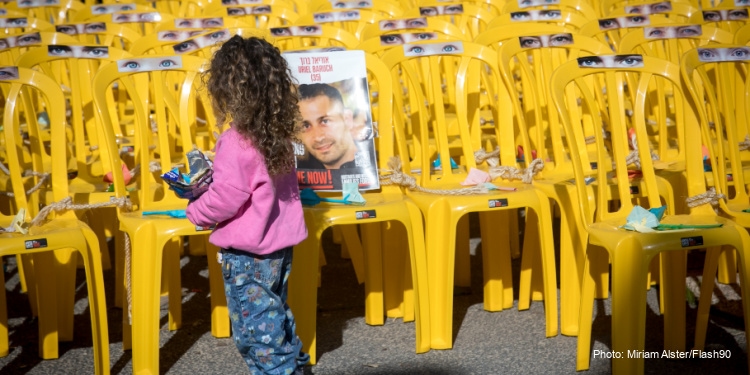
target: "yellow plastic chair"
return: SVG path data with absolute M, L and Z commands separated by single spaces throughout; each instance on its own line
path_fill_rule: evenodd
M 91 45 L 111 46 L 123 50 L 128 50 L 132 47 L 134 42 L 141 37 L 141 34 L 129 27 L 122 24 L 116 24 L 109 22 L 76 22 L 54 25 L 48 30 L 72 36 L 77 39 L 80 43 Z
M 690 22 L 696 23 L 700 23 L 718 27 L 731 32 L 735 32 L 747 24 L 748 18 L 748 8 L 746 7 L 735 6 L 731 3 L 727 4 L 721 4 L 717 6 L 709 8 L 704 8 L 699 12 L 692 15 Z
M 684 121 L 687 135 L 699 132 L 693 112 L 683 103 L 679 67 L 667 61 L 647 56 L 630 57 L 615 59 L 586 59 L 563 64 L 552 76 L 551 88 L 553 101 L 562 119 L 572 158 L 582 219 L 589 236 L 582 291 L 578 341 L 577 370 L 587 369 L 589 361 L 594 290 L 596 264 L 608 258 L 611 265 L 612 331 L 612 352 L 644 351 L 645 341 L 646 291 L 643 287 L 651 260 L 659 254 L 670 259 L 664 263 L 664 282 L 660 291 L 664 294 L 665 350 L 685 351 L 685 311 L 684 292 L 686 251 L 698 248 L 728 246 L 740 249 L 743 279 L 750 271 L 744 255 L 750 239 L 746 231 L 728 219 L 717 216 L 711 208 L 704 205 L 692 208 L 688 215 L 665 215 L 660 223 L 670 225 L 722 225 L 718 227 L 700 227 L 687 231 L 658 231 L 654 233 L 642 233 L 621 228 L 634 206 L 632 184 L 628 177 L 628 129 L 634 129 L 641 167 L 641 195 L 648 206 L 653 208 L 671 203 L 662 201 L 650 154 L 645 115 L 648 103 L 644 94 L 654 79 L 663 85 L 672 85 L 678 121 Z M 609 157 L 615 163 L 612 167 L 600 162 L 598 169 L 592 170 L 580 126 L 578 108 L 593 111 L 595 124 L 601 126 L 600 110 L 608 114 L 611 141 L 606 146 L 603 135 L 596 135 L 595 143 L 600 161 Z M 701 158 L 698 153 L 687 152 L 686 157 L 686 191 L 690 198 L 706 192 Z M 643 358 L 623 357 L 612 359 L 612 373 L 617 374 L 644 373 Z M 633 104 L 634 115 L 628 123 L 622 115 L 623 95 L 628 95 Z M 700 147 L 699 137 L 685 136 L 677 141 L 693 149 Z M 602 89 L 601 82 L 607 89 L 607 108 L 602 108 L 594 97 Z M 586 84 L 586 79 L 594 75 L 602 76 L 595 87 Z M 750 300 L 743 298 L 746 321 L 750 316 Z M 626 79 L 629 90 L 618 90 Z M 613 68 L 605 68 L 611 60 L 617 65 Z M 610 200 L 618 200 L 618 206 L 609 206 Z M 588 186 L 587 181 L 592 177 L 596 180 Z M 573 91 L 579 94 L 565 98 Z M 582 98 L 580 107 L 576 98 Z
M 67 43 L 74 43 L 78 40 L 65 34 L 43 31 L 39 32 L 35 31 L 17 33 L 0 37 L 0 40 L 5 38 L 5 42 L 8 47 L 4 49 L 0 49 L 0 63 L 7 65 L 13 65 L 18 57 L 30 49 L 44 44 Z M 13 41 L 13 46 L 7 43 L 11 38 Z
M 102 15 L 120 12 L 134 11 L 141 12 L 152 12 L 156 10 L 152 7 L 143 3 L 138 3 L 134 2 L 124 3 L 106 2 L 98 4 L 87 4 L 86 7 L 78 11 L 70 18 L 69 22 L 85 22 Z
M 403 17 L 418 17 L 437 18 L 456 25 L 469 39 L 473 39 L 482 32 L 488 29 L 491 22 L 496 19 L 495 15 L 483 7 L 470 3 L 455 3 L 433 2 L 427 4 L 421 3 L 418 8 L 409 9 L 404 12 Z M 455 14 L 439 14 L 442 12 L 447 12 L 448 7 L 460 7 L 460 12 Z
M 552 199 L 560 209 L 560 289 L 561 333 L 573 336 L 578 333 L 578 311 L 580 303 L 580 289 L 583 267 L 583 249 L 585 245 L 585 229 L 580 226 L 575 188 L 569 181 L 574 178 L 570 157 L 564 144 L 568 142 L 565 137 L 559 117 L 552 105 L 549 84 L 552 73 L 557 67 L 582 55 L 610 53 L 609 46 L 595 39 L 578 34 L 560 33 L 540 32 L 524 34 L 523 40 L 518 36 L 507 40 L 500 48 L 498 65 L 507 87 L 513 87 L 511 96 L 517 115 L 516 122 L 520 129 L 521 144 L 526 155 L 534 154 L 544 162 L 544 168 L 532 184 Z M 528 295 L 519 293 L 519 305 L 528 303 Z M 536 241 L 524 241 L 524 252 L 528 251 L 527 247 Z M 525 235 L 532 238 L 536 233 L 532 230 L 527 230 Z
M 424 234 L 421 213 L 415 204 L 404 195 L 399 187 L 394 185 L 382 185 L 380 191 L 367 191 L 362 194 L 367 202 L 364 206 L 339 205 L 326 203 L 304 208 L 308 232 L 307 239 L 295 247 L 292 273 L 289 290 L 289 303 L 295 314 L 298 335 L 303 343 L 303 351 L 310 353 L 312 363 L 316 363 L 316 326 L 318 265 L 322 234 L 328 227 L 359 224 L 363 231 L 363 260 L 358 262 L 364 266 L 364 277 L 366 298 L 365 307 L 367 324 L 383 325 L 383 272 L 400 266 L 403 255 L 394 255 L 399 261 L 383 264 L 384 253 L 394 250 L 381 246 L 381 239 L 377 235 L 380 227 L 388 223 L 401 222 L 406 232 L 406 237 L 402 239 L 408 244 L 408 252 L 407 275 L 411 275 L 413 288 L 416 332 L 416 353 L 423 353 L 430 349 L 430 324 L 426 257 L 424 243 Z M 395 149 L 392 121 L 392 86 L 390 72 L 375 55 L 365 54 L 370 79 L 376 80 L 378 89 L 377 105 L 372 107 L 373 116 L 377 118 L 379 135 L 376 139 L 378 146 L 378 162 L 381 169 L 385 168 Z M 357 213 L 372 211 L 376 214 L 371 219 L 361 219 Z M 353 261 L 356 254 L 352 252 Z
M 244 23 L 260 29 L 267 29 L 273 27 L 289 26 L 295 23 L 299 18 L 299 14 L 292 8 L 282 6 L 267 4 L 256 5 L 248 4 L 249 6 L 236 5 L 232 7 L 224 6 L 220 8 L 216 8 L 212 13 L 204 12 L 204 16 L 212 16 L 212 15 L 239 19 Z
M 111 105 L 110 91 L 114 83 L 127 92 L 133 107 L 133 158 L 141 172 L 128 187 L 136 189 L 132 192 L 127 189 L 124 181 L 115 130 L 110 126 L 101 126 L 103 157 L 107 170 L 113 172 L 114 196 L 121 199 L 129 196 L 136 210 L 131 212 L 118 207 L 120 228 L 130 240 L 130 264 L 137 265 L 124 275 L 130 280 L 132 324 L 128 324 L 128 314 L 123 314 L 124 322 L 123 347 L 129 348 L 132 340 L 133 373 L 157 373 L 159 368 L 159 286 L 162 280 L 162 257 L 167 267 L 179 264 L 179 251 L 166 245 L 174 238 L 206 234 L 205 229 L 194 226 L 187 220 L 162 215 L 144 216 L 143 211 L 164 211 L 185 209 L 187 202 L 176 197 L 152 170 L 169 171 L 177 162 L 186 165 L 185 153 L 193 148 L 197 108 L 202 107 L 208 121 L 213 121 L 212 110 L 205 90 L 196 90 L 195 85 L 200 83 L 200 74 L 206 61 L 196 56 L 148 55 L 149 60 L 126 59 L 103 66 L 94 78 L 93 89 L 95 107 L 102 124 L 111 124 L 118 114 L 118 109 Z M 227 337 L 229 333 L 228 315 L 219 266 L 215 259 L 217 248 L 211 246 L 207 252 L 212 311 L 212 334 L 216 337 Z M 179 305 L 181 301 L 179 272 L 166 272 L 170 301 L 170 329 L 178 328 L 181 321 Z M 118 72 L 120 68 L 142 70 Z M 152 107 L 149 103 L 165 103 Z
M 95 374 L 109 374 L 109 347 L 104 284 L 101 266 L 101 252 L 95 235 L 88 226 L 77 219 L 73 211 L 57 213 L 29 228 L 28 235 L 17 232 L 5 232 L 0 235 L 0 252 L 1 256 L 21 254 L 33 257 L 33 263 L 37 273 L 34 296 L 38 299 L 32 303 L 39 303 L 39 349 L 41 358 L 50 359 L 58 357 L 58 291 L 61 275 L 48 273 L 55 269 L 55 255 L 61 250 L 79 252 L 83 260 L 86 276 L 92 328 L 94 367 Z M 18 67 L 9 69 L 3 68 L 5 77 L 0 84 L 8 87 L 3 120 L 4 127 L 3 138 L 6 145 L 22 144 L 18 110 L 24 106 L 27 113 L 32 113 L 38 101 L 30 102 L 22 99 L 22 92 L 33 92 L 39 95 L 49 116 L 52 135 L 50 148 L 53 152 L 65 152 L 65 110 L 63 93 L 55 82 L 41 73 Z M 6 147 L 5 155 L 10 173 L 16 208 L 26 210 L 25 221 L 38 211 L 31 203 L 38 202 L 38 198 L 27 199 L 26 193 L 30 186 L 38 182 L 38 176 L 29 180 L 23 178 L 21 147 Z M 45 169 L 41 156 L 44 148 L 38 136 L 38 129 L 32 128 L 30 123 L 29 131 L 34 168 L 39 172 L 51 173 L 51 185 L 56 203 L 69 197 L 66 164 L 63 160 L 54 162 Z M 0 293 L 0 355 L 8 355 L 7 309 L 4 288 Z
M 465 33 L 455 25 L 449 22 L 434 17 L 416 18 L 418 19 L 403 17 L 385 20 L 375 24 L 368 25 L 362 30 L 361 39 L 364 41 L 387 34 L 396 33 L 406 33 L 433 32 L 459 40 L 469 40 Z
M 603 42 L 608 43 L 611 47 L 613 51 L 619 50 L 619 43 L 623 36 L 629 32 L 644 27 L 649 27 L 652 22 L 652 15 L 630 14 L 614 14 L 587 22 L 580 30 L 581 34 L 599 39 Z M 662 19 L 658 23 L 670 23 L 668 20 Z
M 202 15 L 224 14 L 228 13 L 223 9 L 230 8 L 243 8 L 267 5 L 271 5 L 272 12 L 278 9 L 288 9 L 299 15 L 308 13 L 307 8 L 310 1 L 286 0 L 263 0 L 259 2 L 250 2 L 242 4 L 240 1 L 227 0 L 223 1 L 212 1 L 203 8 Z
M 493 19 L 488 26 L 488 30 L 501 26 L 514 26 L 520 28 L 530 23 L 538 23 L 553 24 L 567 27 L 573 31 L 579 31 L 590 20 L 576 11 L 556 8 L 541 9 L 537 9 L 533 11 L 523 11 L 511 13 L 504 13 Z
M 555 4 L 545 5 L 529 6 L 521 7 L 520 3 L 523 1 L 508 1 L 503 8 L 502 13 L 509 13 L 527 10 L 537 9 L 545 9 L 549 7 L 559 8 L 565 10 L 574 10 L 583 16 L 589 19 L 595 19 L 599 16 L 597 12 L 588 0 L 558 0 Z
M 44 30 L 49 28 L 52 24 L 47 21 L 41 19 L 28 17 L 11 17 L 6 16 L 0 17 L 0 21 L 4 26 L 0 26 L 0 34 L 13 34 Z
M 136 31 L 141 35 L 147 35 L 155 32 L 158 24 L 167 24 L 174 21 L 175 16 L 165 13 L 160 13 L 153 9 L 146 10 L 126 11 L 101 14 L 91 18 L 86 19 L 87 22 L 109 22 L 126 26 Z
M 532 265 L 535 257 L 540 256 L 544 277 L 546 336 L 558 334 L 556 286 L 550 210 L 547 197 L 529 184 L 497 180 L 497 184 L 517 191 L 491 191 L 485 194 L 464 195 L 459 191 L 471 168 L 487 169 L 475 161 L 474 152 L 481 149 L 479 130 L 479 89 L 486 90 L 496 129 L 496 138 L 501 150 L 515 150 L 514 128 L 502 125 L 512 122 L 513 111 L 508 95 L 496 67 L 497 55 L 488 47 L 466 42 L 440 43 L 406 45 L 388 50 L 382 58 L 394 76 L 395 93 L 406 91 L 405 97 L 396 100 L 396 109 L 400 115 L 396 117 L 396 138 L 403 137 L 403 141 L 399 142 L 402 172 L 409 174 L 416 170 L 416 184 L 423 189 L 408 190 L 407 194 L 421 209 L 425 218 L 430 310 L 432 349 L 452 348 L 453 276 L 458 221 L 467 213 L 479 211 L 483 235 L 499 235 L 503 230 L 502 226 L 493 227 L 488 215 L 498 211 L 526 208 L 537 215 L 542 254 L 525 253 L 524 265 Z M 490 311 L 498 311 L 512 306 L 512 291 L 508 290 L 510 284 L 510 253 L 507 247 L 493 248 L 485 247 L 482 252 L 485 273 L 484 308 Z M 455 120 L 447 121 L 445 102 L 455 106 Z M 500 165 L 518 167 L 514 154 L 511 162 L 502 154 Z M 528 268 L 522 269 L 522 283 L 527 282 Z M 436 159 L 443 167 L 437 170 L 432 165 Z M 458 163 L 458 170 L 451 167 L 451 158 Z M 409 56 L 424 51 L 433 51 L 425 55 Z M 451 53 L 435 53 L 434 48 Z
M 210 53 L 206 56 L 204 52 L 208 52 L 223 40 L 226 40 L 234 35 L 240 35 L 244 37 L 254 36 L 268 39 L 271 35 L 268 30 L 252 28 L 228 28 L 224 29 L 200 30 L 196 29 L 197 34 L 183 38 L 174 39 L 169 35 L 166 37 L 160 36 L 161 32 L 160 33 L 144 36 L 136 41 L 130 51 L 134 56 L 149 54 L 166 54 L 173 53 L 178 54 L 185 53 L 196 54 L 202 57 L 206 58 L 210 57 Z M 201 38 L 210 41 L 201 47 L 198 43 L 194 41 L 194 38 Z M 181 35 L 181 30 L 171 30 L 161 31 L 168 34 Z M 214 39 L 218 41 L 212 43 Z
M 51 5 L 40 3 L 37 5 L 23 7 L 19 7 L 18 2 L 6 3 L 9 7 L 8 8 L 24 14 L 29 17 L 45 20 L 51 23 L 62 23 L 67 21 L 76 15 L 81 10 L 85 9 L 85 5 L 76 0 L 63 0 L 55 4 Z
M 703 143 L 709 150 L 711 165 L 711 181 L 717 193 L 725 196 L 717 202 L 721 213 L 743 227 L 750 228 L 750 214 L 745 211 L 750 203 L 748 192 L 748 171 L 744 161 L 748 158 L 746 149 L 741 148 L 748 131 L 748 103 L 744 95 L 737 95 L 746 90 L 748 83 L 746 76 L 748 61 L 701 61 L 701 53 L 698 49 L 685 52 L 681 65 L 683 76 L 698 111 L 701 127 Z M 733 263 L 734 255 L 719 253 L 719 249 L 709 249 L 703 275 L 694 348 L 702 350 L 704 346 L 715 276 L 719 268 L 719 282 L 736 283 L 736 271 L 733 264 L 722 264 L 728 260 Z M 739 44 L 716 44 L 708 47 L 723 49 L 742 48 Z M 727 267 L 725 278 L 729 280 L 722 280 L 721 269 Z
M 611 14 L 621 14 L 625 13 L 634 14 L 645 14 L 656 15 L 678 22 L 687 23 L 696 13 L 700 13 L 700 8 L 688 2 L 682 1 L 670 1 L 671 10 L 664 10 L 664 4 L 654 1 L 641 1 L 643 2 L 623 3 L 618 3 L 603 14 L 602 17 L 605 17 Z
M 300 26 L 310 25 L 314 24 L 331 26 L 340 28 L 352 34 L 357 38 L 361 38 L 361 35 L 364 28 L 371 24 L 376 24 L 380 21 L 387 18 L 376 12 L 365 9 L 350 9 L 348 10 L 335 10 L 301 14 L 295 25 Z

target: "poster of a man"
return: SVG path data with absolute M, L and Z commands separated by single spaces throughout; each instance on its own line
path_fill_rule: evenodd
M 284 54 L 298 83 L 299 106 L 301 117 L 297 137 L 299 142 L 294 149 L 297 159 L 298 182 L 301 188 L 312 188 L 317 190 L 340 191 L 345 183 L 357 183 L 360 190 L 378 189 L 379 185 L 373 137 L 374 135 L 363 51 L 339 51 L 300 54 L 292 53 Z

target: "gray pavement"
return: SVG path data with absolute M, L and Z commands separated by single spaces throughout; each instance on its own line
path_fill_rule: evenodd
M 340 257 L 340 250 L 327 235 L 324 247 L 328 264 L 322 269 L 322 285 L 319 291 L 318 326 L 318 365 L 306 367 L 305 374 L 562 374 L 575 373 L 576 338 L 563 336 L 544 338 L 544 303 L 534 302 L 528 311 L 518 311 L 516 307 L 500 312 L 485 312 L 482 307 L 481 244 L 478 238 L 472 239 L 472 287 L 457 291 L 454 303 L 454 348 L 450 350 L 435 350 L 422 354 L 415 354 L 414 324 L 388 318 L 383 326 L 368 326 L 364 321 L 364 287 L 357 284 L 350 261 Z M 231 339 L 216 339 L 211 336 L 206 257 L 186 256 L 182 258 L 183 306 L 183 328 L 174 332 L 166 329 L 166 300 L 162 306 L 160 372 L 171 374 L 240 374 L 248 372 Z M 8 302 L 10 354 L 0 360 L 0 374 L 88 374 L 94 372 L 84 277 L 80 271 L 76 306 L 75 341 L 60 343 L 60 359 L 42 361 L 37 354 L 38 339 L 36 321 L 31 318 L 26 295 L 21 293 L 13 258 L 6 258 L 6 293 Z M 707 341 L 707 350 L 728 350 L 732 357 L 727 359 L 645 359 L 646 374 L 735 374 L 748 372 L 744 328 L 738 285 L 721 286 L 715 290 Z M 131 352 L 121 350 L 121 309 L 109 308 L 108 313 L 112 374 L 132 374 Z M 658 312 L 658 288 L 652 288 L 648 293 L 646 351 L 662 351 L 662 319 Z M 592 334 L 593 349 L 607 350 L 610 342 L 609 300 L 596 301 Z M 688 285 L 697 295 L 699 284 L 701 253 L 695 252 L 690 255 Z M 610 372 L 610 360 L 592 357 L 590 370 L 580 374 L 605 374 Z M 691 348 L 696 309 L 688 305 L 688 348 Z M 107 270 L 108 298 L 111 307 L 113 273 Z M 513 260 L 513 272 L 517 284 L 520 260 Z

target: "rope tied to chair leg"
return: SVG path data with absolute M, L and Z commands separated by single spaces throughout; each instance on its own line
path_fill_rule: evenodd
M 24 177 L 28 177 L 33 176 L 39 177 L 39 179 L 35 185 L 25 192 L 26 197 L 27 196 L 33 193 L 41 188 L 47 181 L 51 177 L 50 173 L 36 172 L 28 170 L 24 173 Z M 0 193 L 9 197 L 14 197 L 14 192 L 0 192 Z M 10 173 L 4 166 L 1 168 L 3 171 L 7 171 L 7 174 L 10 175 Z
M 388 169 L 381 169 L 379 174 L 382 185 L 396 185 L 401 186 L 413 191 L 431 194 L 450 195 L 469 195 L 486 194 L 489 190 L 483 186 L 474 186 L 466 188 L 456 189 L 430 189 L 419 186 L 415 178 L 402 172 L 401 169 L 401 160 L 397 157 L 392 157 L 388 163 Z
M 474 152 L 475 161 L 478 165 L 486 161 L 490 167 L 495 167 L 499 165 L 499 155 L 500 151 L 499 147 L 491 152 L 487 152 L 483 149 L 480 149 Z
M 532 160 L 528 167 L 524 169 L 508 166 L 496 166 L 489 169 L 490 178 L 494 180 L 499 177 L 510 180 L 520 180 L 525 183 L 528 184 L 532 182 L 534 176 L 544 168 L 544 161 L 539 158 Z
M 715 210 L 718 206 L 720 201 L 727 198 L 724 194 L 717 193 L 714 187 L 710 187 L 707 192 L 694 196 L 686 198 L 687 207 L 692 208 L 697 207 L 706 204 L 710 204 Z
M 744 141 L 740 142 L 739 145 L 739 150 L 742 151 L 750 149 L 750 135 L 746 135 Z

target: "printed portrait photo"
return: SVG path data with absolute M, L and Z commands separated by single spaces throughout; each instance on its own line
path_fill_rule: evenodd
M 744 21 L 748 19 L 748 8 L 741 8 L 739 9 L 727 9 L 707 10 L 702 12 L 703 18 L 705 22 L 733 21 Z
M 309 25 L 307 26 L 292 26 L 286 27 L 270 28 L 270 32 L 272 36 L 277 37 L 300 36 L 315 36 L 322 35 L 322 30 L 321 26 L 317 25 Z
M 738 46 L 739 47 L 723 48 L 698 48 L 698 56 L 700 61 L 708 62 L 723 61 L 743 61 L 750 60 L 750 47 Z
M 122 59 L 117 61 L 119 72 L 134 72 L 153 71 L 173 69 L 182 67 L 182 60 L 181 56 L 169 56 L 167 57 L 141 58 Z
M 23 17 L 2 17 L 0 20 L 0 27 L 11 28 L 22 28 L 28 26 L 28 22 L 27 18 Z
M 178 18 L 174 20 L 174 24 L 176 28 L 219 28 L 224 27 L 224 23 L 222 17 L 206 17 L 204 18 Z
M 88 34 L 93 33 L 99 33 L 106 32 L 106 22 L 94 22 L 92 23 L 83 23 L 69 24 L 55 25 L 55 31 L 62 33 L 69 35 Z
M 49 56 L 64 57 L 89 58 L 105 58 L 109 56 L 107 46 L 89 46 L 67 45 L 48 45 L 47 47 Z
M 163 30 L 157 32 L 157 40 L 164 41 L 183 41 L 200 34 L 205 33 L 205 30 L 201 29 L 193 30 L 179 29 L 181 30 Z
M 260 4 L 264 2 L 261 0 L 221 0 L 221 4 L 225 6 L 239 5 L 244 4 Z
M 123 12 L 135 10 L 135 4 L 113 4 L 109 5 L 95 5 L 91 7 L 91 11 L 92 15 L 110 14 L 117 12 Z
M 634 14 L 654 14 L 671 12 L 673 8 L 670 1 L 664 1 L 663 2 L 659 2 L 626 6 L 624 8 L 625 13 Z
M 349 10 L 330 12 L 325 12 L 313 13 L 313 19 L 315 23 L 325 23 L 342 21 L 346 21 L 359 20 L 360 16 L 359 10 L 353 9 Z
M 18 8 L 32 8 L 50 6 L 60 6 L 60 0 L 16 0 L 16 4 Z
M 515 22 L 538 21 L 560 20 L 562 17 L 562 12 L 558 9 L 551 9 L 547 10 L 531 10 L 518 12 L 514 12 L 510 13 L 510 20 Z
M 157 12 L 147 12 L 125 13 L 116 12 L 112 14 L 112 23 L 142 23 L 161 22 L 161 15 Z
M 556 5 L 560 3 L 560 0 L 518 0 L 518 6 L 519 8 L 523 8 L 541 6 L 552 5 Z
M 452 5 L 437 6 L 433 6 L 419 7 L 420 15 L 428 17 L 431 16 L 446 15 L 459 14 L 463 14 L 464 10 L 462 4 L 450 4 Z
M 227 7 L 226 10 L 228 16 L 237 16 L 252 15 L 271 14 L 272 10 L 271 5 L 257 5 L 259 6 L 247 7 Z
M 422 33 L 415 33 L 393 34 L 380 35 L 380 44 L 385 46 L 396 45 L 401 45 L 407 43 L 416 43 L 424 41 L 437 39 L 438 37 L 437 33 L 431 32 L 426 32 Z
M 581 57 L 577 59 L 579 67 L 586 68 L 632 68 L 643 67 L 643 57 L 639 54 L 626 54 L 622 55 L 605 55 Z
M 41 44 L 41 36 L 39 32 L 35 32 L 31 33 L 27 33 L 16 35 L 10 35 L 0 38 L 0 50 L 2 50 L 14 47 L 21 47 Z
M 340 1 L 330 0 L 331 4 L 333 8 L 338 9 L 368 9 L 373 7 L 372 0 L 347 1 Z
M 181 42 L 173 46 L 174 53 L 183 54 L 193 52 L 209 46 L 215 45 L 217 43 L 223 42 L 227 40 L 232 36 L 228 29 L 210 32 Z
M 624 28 L 643 26 L 650 24 L 650 18 L 646 15 L 639 15 L 633 16 L 601 19 L 598 20 L 600 30 L 610 30 Z
M 4 67 L 0 67 L 0 81 L 18 79 L 19 77 L 18 67 L 14 66 L 6 66 Z
M 523 36 L 519 37 L 519 42 L 521 47 L 528 48 L 554 47 L 568 45 L 573 43 L 573 37 L 571 33 L 560 33 L 556 34 L 533 36 Z
M 451 41 L 453 42 L 433 43 L 428 44 L 426 43 L 418 43 L 404 44 L 403 47 L 405 56 L 424 56 L 442 54 L 454 54 L 463 52 L 463 44 L 459 41 Z
M 687 38 L 702 36 L 702 26 L 697 24 L 695 25 L 674 26 L 656 27 L 644 27 L 644 38 L 649 39 Z

